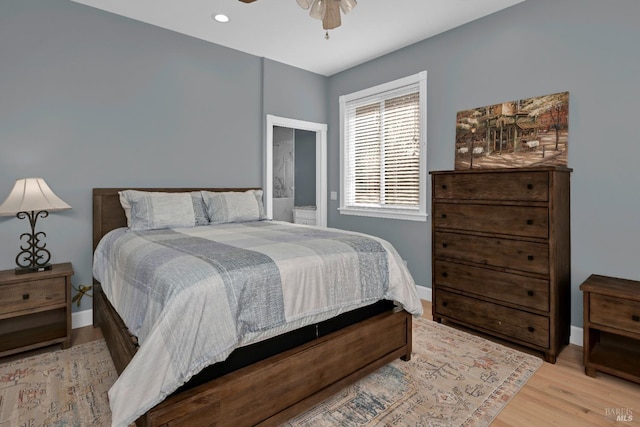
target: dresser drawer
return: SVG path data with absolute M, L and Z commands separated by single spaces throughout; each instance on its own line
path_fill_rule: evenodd
M 480 180 L 477 175 L 464 173 L 434 175 L 434 198 L 439 199 L 466 199 L 506 201 L 539 201 L 544 202 L 548 201 L 549 178 L 547 172 L 502 173 L 485 173 Z
M 53 278 L 23 282 L 18 284 L 5 285 L 0 287 L 0 316 L 11 313 L 54 305 L 64 305 L 66 301 L 66 283 L 64 277 Z
M 434 207 L 434 227 L 477 232 L 486 232 L 527 237 L 548 238 L 548 207 L 536 207 L 489 205 L 470 204 L 436 203 Z
M 436 232 L 434 238 L 434 257 L 456 259 L 534 273 L 549 274 L 549 250 L 547 244 L 505 239 L 444 232 Z
M 436 289 L 435 294 L 436 314 L 443 317 L 458 321 L 528 343 L 545 348 L 549 348 L 549 318 L 547 317 L 525 312 L 438 289 Z
M 549 281 L 545 280 L 522 276 L 514 274 L 496 271 L 460 264 L 443 261 L 435 261 L 435 281 L 437 285 L 479 295 L 497 300 L 519 305 L 525 308 L 549 311 Z
M 603 326 L 607 326 L 635 333 L 640 333 L 640 301 L 629 300 L 605 295 L 590 293 L 590 304 L 589 321 Z

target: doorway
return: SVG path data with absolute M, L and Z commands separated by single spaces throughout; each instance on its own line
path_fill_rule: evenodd
M 327 223 L 327 179 L 326 175 L 327 165 L 326 151 L 327 139 L 327 124 L 309 122 L 270 115 L 267 115 L 267 128 L 265 144 L 265 174 L 264 201 L 267 218 L 316 225 L 326 227 Z

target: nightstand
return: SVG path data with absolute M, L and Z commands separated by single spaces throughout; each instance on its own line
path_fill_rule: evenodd
M 584 341 L 583 345 L 585 373 L 589 376 L 595 377 L 597 371 L 603 372 L 640 383 L 640 282 L 636 281 L 597 275 L 592 275 L 579 287 L 583 291 L 584 305 Z
M 0 357 L 41 347 L 60 343 L 63 349 L 69 347 L 71 342 L 71 278 L 73 271 L 71 263 L 53 264 L 52 269 L 47 271 L 15 275 L 14 270 L 0 271 Z

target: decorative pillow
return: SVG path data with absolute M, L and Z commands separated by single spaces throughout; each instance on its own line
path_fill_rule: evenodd
M 265 219 L 266 217 L 262 200 L 263 190 L 249 190 L 245 192 L 216 192 L 202 191 L 202 196 L 206 205 L 210 223 L 215 224 L 238 222 L 256 221 Z
M 192 226 L 209 224 L 203 199 L 200 191 L 178 193 L 156 192 L 147 192 L 135 190 L 126 190 L 119 192 L 121 204 L 125 212 L 129 228 L 133 230 L 144 230 Z

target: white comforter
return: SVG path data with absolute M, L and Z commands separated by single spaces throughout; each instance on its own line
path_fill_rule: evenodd
M 136 232 L 125 229 L 113 230 L 102 239 L 94 255 L 94 276 L 101 283 L 104 292 L 131 332 L 138 337 L 140 348 L 109 392 L 113 426 L 126 426 L 162 400 L 206 366 L 226 359 L 235 348 L 272 337 L 384 299 L 391 300 L 417 317 L 423 312 L 412 277 L 394 248 L 384 240 L 356 233 L 268 221 L 255 222 Z

